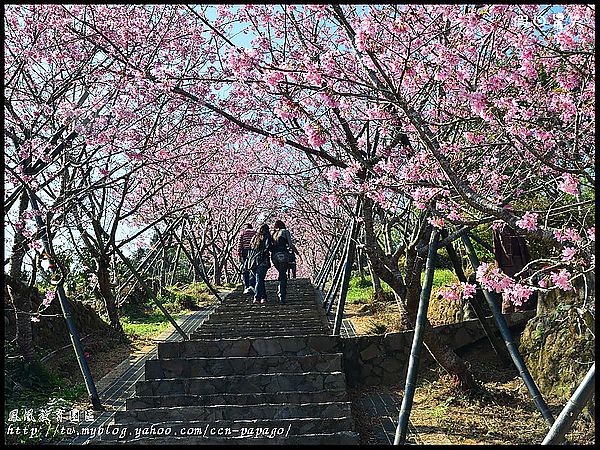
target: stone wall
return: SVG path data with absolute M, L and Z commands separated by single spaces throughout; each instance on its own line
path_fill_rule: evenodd
M 380 335 L 360 336 L 341 339 L 344 369 L 348 386 L 365 385 L 385 385 L 394 384 L 405 379 L 413 336 L 413 330 L 403 332 Z M 486 337 L 479 320 L 475 319 L 457 323 L 435 327 L 436 330 L 452 348 L 457 349 L 475 342 Z M 510 326 L 522 325 L 535 314 L 534 310 L 504 316 Z M 421 364 L 428 364 L 434 362 L 425 348 L 421 353 Z M 494 319 L 490 318 L 486 319 L 492 323 Z
M 458 323 L 468 318 L 466 316 L 468 307 L 465 300 L 462 299 L 458 301 L 450 301 L 442 298 L 441 295 L 434 292 L 430 299 L 430 301 L 427 313 L 427 316 L 431 324 L 447 324 Z
M 593 301 L 595 297 L 593 277 L 589 277 L 587 287 L 587 296 L 584 284 L 580 285 L 576 291 L 563 291 L 556 289 L 539 295 L 537 316 L 527 324 L 522 336 L 520 350 L 535 381 L 544 396 L 566 401 L 572 394 L 580 383 L 595 359 L 595 313 Z

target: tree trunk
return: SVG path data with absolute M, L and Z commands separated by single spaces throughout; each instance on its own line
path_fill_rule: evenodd
M 22 273 L 22 265 L 25 254 L 25 238 L 20 230 L 16 230 L 11 255 L 11 263 L 7 282 L 8 292 L 15 310 L 16 326 L 16 340 L 20 353 L 26 361 L 32 361 L 34 357 L 34 352 L 32 338 L 31 309 L 31 293 L 29 287 L 21 281 Z M 22 217 L 23 212 L 27 209 L 29 199 L 25 189 L 23 191 L 20 198 L 18 218 Z
M 374 298 L 380 296 L 383 291 L 380 279 L 376 272 L 373 269 L 370 260 L 368 260 L 368 266 L 372 281 L 373 290 L 374 294 Z
M 219 263 L 218 257 L 215 256 L 213 260 L 213 284 L 216 285 L 221 285 L 222 271 L 221 265 Z
M 115 299 L 113 295 L 110 279 L 110 273 L 109 269 L 110 260 L 108 255 L 102 255 L 96 258 L 97 268 L 98 286 L 100 294 L 103 299 L 108 314 L 110 325 L 117 330 L 122 332 L 123 330 L 119 318 L 119 314 Z
M 363 252 L 359 249 L 357 249 L 356 258 L 358 269 L 359 275 L 361 282 L 365 282 L 365 273 L 363 265 Z
M 384 254 L 376 240 L 374 232 L 371 200 L 365 199 L 363 207 L 363 212 L 366 244 L 365 249 L 369 258 L 373 272 L 389 285 L 395 293 L 405 300 L 407 319 L 410 323 L 408 327 L 413 328 L 415 324 L 421 288 L 420 278 L 425 259 L 417 253 L 415 249 L 408 249 L 406 261 L 406 284 L 404 284 L 396 263 Z M 427 319 L 425 326 L 424 343 L 434 359 L 450 374 L 454 377 L 457 387 L 465 392 L 475 389 L 477 385 L 470 371 L 463 360 L 444 342 L 431 326 Z M 428 240 L 428 232 L 423 238 Z

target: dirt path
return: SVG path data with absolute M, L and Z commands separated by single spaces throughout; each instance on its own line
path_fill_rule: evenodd
M 526 445 L 540 445 L 549 429 L 535 406 L 523 382 L 512 367 L 503 367 L 494 357 L 489 345 L 483 342 L 462 354 L 470 364 L 476 377 L 484 388 L 477 396 L 469 397 L 453 390 L 451 378 L 440 369 L 431 367 L 421 369 L 410 418 L 408 441 L 414 444 L 489 445 L 507 444 Z M 351 396 L 363 444 L 390 444 L 393 439 L 403 392 L 403 381 L 394 386 L 352 390 Z M 590 445 L 595 444 L 595 424 L 589 413 L 584 413 L 578 418 L 567 437 L 567 444 Z M 547 403 L 556 418 L 565 402 L 546 398 Z

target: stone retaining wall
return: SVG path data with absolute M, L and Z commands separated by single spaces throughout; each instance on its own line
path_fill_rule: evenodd
M 341 339 L 341 344 L 343 355 L 343 364 L 348 386 L 365 385 L 379 385 L 394 384 L 405 379 L 408 365 L 408 358 L 413 337 L 413 330 L 410 331 L 380 335 L 360 336 Z M 473 343 L 485 337 L 483 329 L 478 320 L 475 319 L 457 323 L 435 327 L 436 330 L 452 348 L 457 349 Z M 516 313 L 504 316 L 510 326 L 521 325 L 536 314 L 533 310 L 521 313 Z M 421 354 L 421 364 L 428 364 L 434 362 L 426 349 Z M 491 316 L 488 321 L 493 324 Z

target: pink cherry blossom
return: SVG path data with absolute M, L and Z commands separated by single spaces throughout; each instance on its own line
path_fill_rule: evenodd
M 572 289 L 571 285 L 569 281 L 571 275 L 566 269 L 562 269 L 558 272 L 551 272 L 551 281 L 559 288 L 565 291 L 568 291 Z
M 554 236 L 559 242 L 563 242 L 567 241 L 576 242 L 580 240 L 580 236 L 578 232 L 573 228 L 569 227 L 562 230 L 554 230 Z
M 54 291 L 46 291 L 42 304 L 44 307 L 48 307 L 49 306 L 56 296 L 56 292 Z
M 572 176 L 574 175 L 565 172 L 562 176 L 562 180 L 558 184 L 558 188 L 563 191 L 569 194 L 574 195 L 578 195 L 578 184 L 577 180 Z
M 533 231 L 537 229 L 538 214 L 536 213 L 527 212 L 523 215 L 522 219 L 517 221 L 516 224 L 521 228 L 525 229 L 529 231 Z
M 572 260 L 577 251 L 575 248 L 569 247 L 567 247 L 563 249 L 562 254 L 563 259 L 566 263 Z
M 531 287 L 523 285 L 519 283 L 514 283 L 510 288 L 506 289 L 503 293 L 513 304 L 519 306 L 526 302 L 529 298 L 533 292 L 533 290 Z
M 41 241 L 42 240 L 34 240 L 28 244 L 28 247 L 33 250 L 39 252 L 41 252 L 43 249 L 43 245 Z
M 439 217 L 428 218 L 428 222 L 435 227 L 440 229 L 444 228 L 444 226 L 445 222 L 443 218 Z
M 476 292 L 476 287 L 474 284 L 464 283 L 465 282 L 461 283 L 461 284 L 463 292 L 463 298 L 466 299 L 473 298 Z

